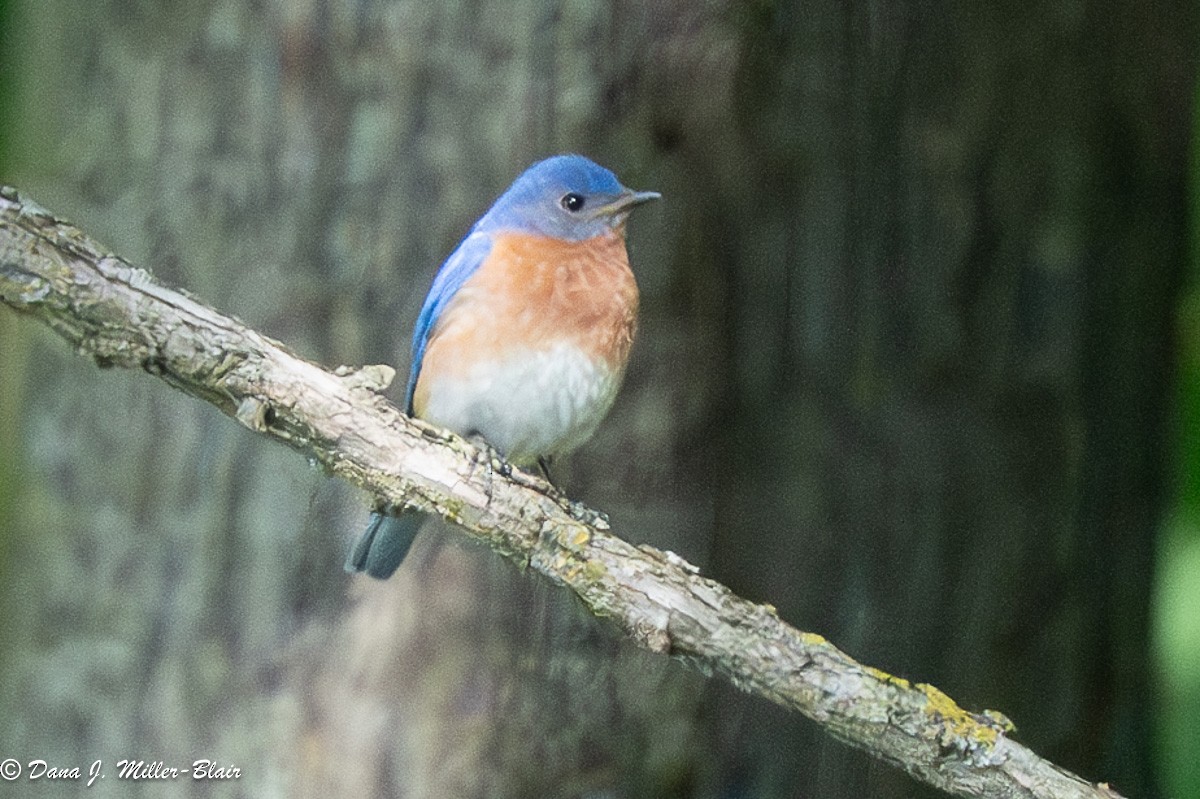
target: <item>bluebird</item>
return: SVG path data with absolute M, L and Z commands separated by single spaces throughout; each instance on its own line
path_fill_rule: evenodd
M 611 406 L 622 381 L 636 329 L 638 290 L 625 247 L 625 227 L 631 209 L 661 195 L 629 190 L 608 170 L 580 155 L 560 155 L 535 163 L 522 173 L 475 224 L 439 270 L 418 317 L 412 338 L 412 364 L 406 395 L 406 413 L 465 436 L 481 436 L 511 462 L 530 466 L 575 450 L 591 437 Z M 396 516 L 377 510 L 347 558 L 346 569 L 386 580 L 401 564 L 421 523 L 421 515 L 409 511 Z

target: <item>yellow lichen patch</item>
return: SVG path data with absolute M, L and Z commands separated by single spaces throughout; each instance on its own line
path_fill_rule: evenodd
M 905 690 L 912 688 L 911 682 L 906 679 L 894 676 L 882 670 L 868 666 L 863 666 L 864 670 L 870 675 L 883 682 Z
M 943 728 L 942 744 L 950 744 L 954 739 L 967 742 L 968 746 L 993 746 L 998 738 L 998 731 L 994 728 L 982 723 L 973 715 L 964 710 L 946 694 L 934 686 L 920 682 L 914 687 L 923 693 L 927 700 L 926 712 L 937 717 Z
M 818 634 L 807 632 L 801 632 L 799 636 L 801 643 L 807 646 L 816 647 L 828 645 L 828 642 L 826 638 Z
M 561 548 L 572 553 L 579 553 L 591 541 L 591 534 L 588 528 L 582 525 L 552 521 L 549 520 L 543 523 L 541 534 L 542 540 L 554 547 Z
M 598 581 L 606 576 L 607 570 L 603 563 L 595 560 L 586 561 L 583 571 L 584 577 L 588 580 L 592 582 Z

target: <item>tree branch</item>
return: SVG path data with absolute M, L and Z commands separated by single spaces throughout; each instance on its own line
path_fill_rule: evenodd
M 595 615 L 612 618 L 641 648 L 678 658 L 705 674 L 722 673 L 740 688 L 805 714 L 835 737 L 950 793 L 983 797 L 1118 797 L 1107 785 L 1093 785 L 1043 759 L 1008 737 L 1013 727 L 1000 713 L 968 713 L 934 686 L 909 682 L 856 662 L 820 636 L 796 630 L 779 619 L 772 607 L 744 601 L 675 555 L 614 537 L 602 516 L 560 496 L 545 482 L 499 463 L 482 463 L 483 453 L 459 437 L 408 418 L 379 394 L 395 373 L 385 365 L 330 372 L 289 352 L 283 345 L 183 294 L 156 284 L 150 274 L 106 253 L 87 236 L 4 187 L 0 189 L 0 302 L 43 322 L 102 366 L 138 367 L 217 407 L 252 430 L 284 442 L 322 464 L 326 470 L 394 504 L 437 513 L 522 567 L 530 567 L 575 592 Z

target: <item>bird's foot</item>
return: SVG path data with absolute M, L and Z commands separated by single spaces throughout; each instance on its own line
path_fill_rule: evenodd
M 499 474 L 505 478 L 510 478 L 514 475 L 512 467 L 497 449 L 479 433 L 473 433 L 465 437 L 476 449 L 468 475 L 468 479 L 473 478 L 477 468 L 483 468 L 486 485 L 485 492 L 489 499 L 492 495 L 492 478 L 494 474 Z

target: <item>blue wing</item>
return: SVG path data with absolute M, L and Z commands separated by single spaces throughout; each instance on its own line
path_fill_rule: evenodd
M 492 248 L 491 238 L 488 234 L 473 231 L 459 245 L 444 263 L 435 278 L 415 325 L 412 344 L 412 365 L 406 393 L 406 412 L 411 416 L 413 412 L 413 395 L 430 335 L 444 309 L 464 283 L 470 278 L 483 262 Z

